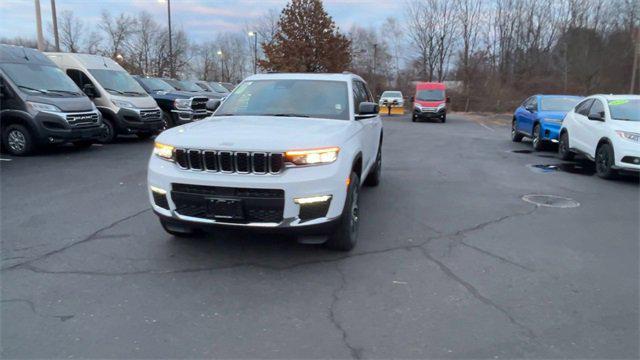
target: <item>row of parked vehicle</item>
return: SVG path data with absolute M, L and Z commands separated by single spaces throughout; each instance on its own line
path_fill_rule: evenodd
M 202 81 L 192 81 L 142 76 L 132 76 L 116 62 L 109 58 L 97 55 L 68 53 L 42 53 L 34 49 L 0 44 L 0 110 L 1 140 L 4 150 L 14 155 L 26 155 L 41 146 L 71 143 L 79 147 L 87 147 L 96 142 L 109 143 L 120 134 L 134 135 L 146 139 L 167 128 L 207 117 L 210 113 L 207 109 L 207 102 L 224 98 L 233 88 L 232 84 Z
M 577 153 L 596 163 L 596 173 L 603 178 L 613 178 L 618 171 L 640 171 L 640 95 L 604 95 L 600 94 L 585 97 L 566 95 L 535 95 L 526 99 L 514 112 L 511 130 L 511 141 L 520 142 L 524 137 L 531 138 L 533 149 L 539 152 L 553 143 L 557 144 L 559 157 L 564 160 L 572 160 Z
M 447 104 L 450 103 L 450 98 L 446 96 L 446 84 L 437 82 L 416 82 L 414 94 L 408 100 L 413 103 L 412 122 L 427 120 L 440 120 L 440 122 L 445 123 L 447 114 Z M 404 98 L 401 91 L 393 90 L 388 90 L 383 92 L 379 100 L 379 105 L 382 109 L 387 108 L 390 115 L 392 108 L 402 108 L 404 105 Z

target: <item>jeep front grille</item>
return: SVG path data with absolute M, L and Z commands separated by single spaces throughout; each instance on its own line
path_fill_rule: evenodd
M 273 174 L 281 172 L 284 167 L 284 154 L 280 153 L 255 152 L 237 151 L 222 151 L 191 149 L 176 149 L 174 154 L 175 160 L 180 168 L 188 170 L 230 173 L 249 174 Z

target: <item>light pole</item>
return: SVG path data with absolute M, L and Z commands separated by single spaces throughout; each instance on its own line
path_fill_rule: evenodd
M 51 0 L 52 21 L 55 43 L 55 48 L 58 53 L 60 51 L 59 40 L 56 9 L 55 0 Z
M 170 0 L 157 0 L 161 3 L 167 2 L 168 27 L 168 32 L 169 40 L 168 38 L 169 52 L 169 59 L 170 77 L 174 78 L 175 76 L 174 61 L 173 57 L 172 44 L 172 34 L 171 17 L 171 13 Z
M 37 39 L 37 44 L 38 50 L 43 51 L 44 51 L 44 40 L 42 30 L 42 24 L 41 15 L 40 2 L 39 0 L 35 0 L 36 21 Z
M 258 33 L 253 31 L 249 31 L 248 34 L 249 37 L 253 37 L 254 39 L 254 74 L 257 74 L 257 43 Z
M 221 69 L 220 67 L 221 78 L 221 82 L 224 82 L 224 65 L 223 52 L 220 50 L 218 50 L 217 53 L 220 59 L 220 63 Z

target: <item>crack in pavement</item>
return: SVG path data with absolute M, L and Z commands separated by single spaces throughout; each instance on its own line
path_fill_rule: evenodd
M 332 301 L 329 308 L 328 317 L 331 322 L 341 334 L 343 344 L 349 351 L 352 359 L 362 359 L 362 356 L 364 349 L 355 347 L 349 343 L 348 335 L 341 323 L 337 320 L 336 315 L 336 305 L 340 299 L 338 294 L 344 290 L 346 286 L 346 277 L 343 271 L 340 269 L 339 264 L 336 264 L 336 270 L 340 276 L 340 285 L 333 291 L 332 296 Z
M 461 240 L 460 244 L 487 255 L 491 257 L 495 258 L 505 263 L 513 265 L 527 271 L 531 272 L 535 272 L 536 270 L 501 256 L 493 253 L 487 250 L 468 244 Z
M 31 300 L 25 299 L 16 298 L 14 299 L 4 299 L 0 301 L 2 303 L 22 303 L 27 304 L 33 313 L 39 316 L 44 317 L 56 318 L 63 322 L 68 320 L 74 317 L 76 315 L 52 315 L 42 314 L 37 311 L 35 305 Z
M 375 250 L 366 251 L 334 257 L 300 262 L 289 265 L 281 266 L 252 262 L 239 262 L 226 265 L 178 269 L 170 270 L 152 269 L 125 271 L 62 270 L 47 270 L 30 264 L 50 254 L 46 254 L 39 258 L 6 268 L 7 270 L 12 269 L 21 268 L 38 273 L 51 274 L 83 275 L 106 276 L 124 276 L 133 275 L 156 274 L 160 275 L 167 274 L 196 273 L 247 267 L 254 267 L 260 269 L 274 271 L 283 271 L 313 265 L 338 262 L 345 259 L 380 254 L 402 250 L 410 250 L 424 246 L 433 240 L 455 237 L 462 237 L 467 233 L 483 229 L 492 224 L 498 223 L 513 217 L 527 215 L 533 213 L 537 208 L 536 206 L 533 210 L 523 213 L 517 213 L 504 216 L 475 225 L 469 228 L 459 230 L 453 233 L 436 235 L 428 237 L 423 241 L 418 243 L 398 246 Z M 118 224 L 119 223 L 136 216 L 146 211 L 144 210 L 110 225 L 100 230 L 96 231 L 93 235 L 82 241 L 85 242 L 94 238 L 99 233 Z M 77 242 L 65 248 L 66 249 L 81 242 Z M 60 249 L 54 253 L 62 252 L 65 249 Z
M 426 259 L 436 264 L 445 275 L 462 286 L 475 298 L 485 304 L 499 311 L 507 317 L 508 321 L 524 331 L 527 337 L 533 340 L 537 338 L 536 334 L 529 328 L 515 319 L 508 311 L 490 299 L 482 295 L 474 286 L 457 275 L 447 266 L 442 262 L 433 257 L 424 247 L 420 247 L 419 249 Z
M 86 237 L 78 241 L 70 243 L 60 248 L 56 249 L 35 257 L 29 260 L 22 262 L 0 269 L 0 271 L 15 269 L 32 263 L 43 259 L 50 256 L 64 251 L 72 247 L 80 244 L 85 243 L 98 238 L 98 235 L 102 232 L 110 229 L 114 227 L 123 222 L 124 222 L 151 210 L 150 208 L 146 208 L 133 214 L 120 219 L 110 224 L 95 231 Z

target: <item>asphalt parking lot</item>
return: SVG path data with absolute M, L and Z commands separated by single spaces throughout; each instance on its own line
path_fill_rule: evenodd
M 145 189 L 146 164 L 153 142 L 123 139 L 116 144 L 81 150 L 61 147 L 50 154 L 0 161 L 1 180 L 2 294 L 1 341 L 3 358 L 188 358 L 202 357 L 237 358 L 639 358 L 639 179 L 632 176 L 609 182 L 596 177 L 588 164 L 562 164 L 554 152 L 528 153 L 530 143 L 511 143 L 507 126 L 491 118 L 450 114 L 446 123 L 412 123 L 407 115 L 386 118 L 382 185 L 364 189 L 361 196 L 360 242 L 351 253 L 330 252 L 319 246 L 301 245 L 281 236 L 226 232 L 202 239 L 177 239 L 165 234 L 149 207 Z M 529 194 L 561 196 L 560 207 L 539 206 L 521 199 Z

